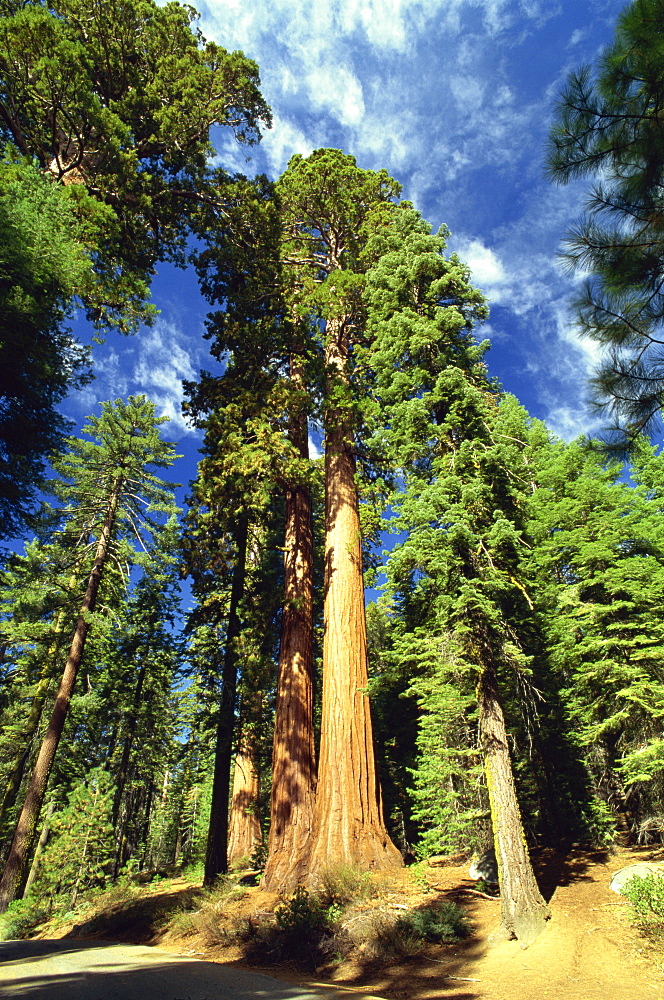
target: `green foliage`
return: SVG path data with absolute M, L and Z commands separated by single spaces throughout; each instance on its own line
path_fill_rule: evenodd
M 32 931 L 42 923 L 49 919 L 51 912 L 49 902 L 34 894 L 24 899 L 16 900 L 11 903 L 6 913 L 0 915 L 0 940 L 15 940 L 29 937 Z
M 440 900 L 435 902 L 407 912 L 403 917 L 399 918 L 394 926 L 394 931 L 406 939 L 421 944 L 425 942 L 445 943 L 462 938 L 468 934 L 469 930 L 467 921 L 463 913 L 455 903 L 447 900 Z
M 275 909 L 275 918 L 277 926 L 283 934 L 286 946 L 297 947 L 298 943 L 308 942 L 317 938 L 325 930 L 330 928 L 338 912 L 334 904 L 326 907 L 317 895 L 309 892 L 306 888 L 299 886 L 290 898 Z
M 68 392 L 89 380 L 87 352 L 74 340 L 65 325 L 73 297 L 80 293 L 90 274 L 91 262 L 84 249 L 83 230 L 64 191 L 48 181 L 30 163 L 5 155 L 0 161 L 0 537 L 7 537 L 22 527 L 34 500 L 36 489 L 45 472 L 45 459 L 61 448 L 68 424 L 56 408 Z
M 538 577 L 543 622 L 552 667 L 558 679 L 560 700 L 566 716 L 557 722 L 571 731 L 601 799 L 621 810 L 629 799 L 635 834 L 648 818 L 661 812 L 664 778 L 660 725 L 664 695 L 660 663 L 664 647 L 660 613 L 664 582 L 664 539 L 661 526 L 663 459 L 642 441 L 634 450 L 633 487 L 620 480 L 620 466 L 603 464 L 601 457 L 578 442 L 566 446 L 554 441 L 533 453 L 533 474 L 539 484 L 529 498 L 530 525 L 534 546 L 529 557 L 530 571 Z M 607 810 L 598 803 L 593 821 L 600 839 L 607 824 Z
M 664 943 L 664 878 L 653 873 L 643 877 L 635 876 L 626 883 L 621 892 L 629 901 L 634 921 L 642 933 L 654 943 L 661 948 Z
M 652 873 L 644 876 L 634 876 L 626 884 L 620 892 L 628 899 L 634 912 L 639 919 L 647 921 L 655 919 L 664 925 L 664 878 Z
M 664 307 L 661 278 L 664 244 L 661 215 L 663 174 L 660 106 L 664 95 L 664 48 L 662 26 L 664 3 L 660 0 L 633 0 L 619 16 L 613 43 L 603 53 L 595 71 L 586 66 L 574 73 L 561 97 L 550 137 L 549 172 L 561 184 L 581 175 L 599 179 L 589 195 L 587 213 L 566 238 L 564 257 L 571 269 L 590 274 L 576 306 L 582 332 L 609 349 L 592 382 L 596 400 L 612 420 L 612 441 L 618 448 L 654 426 L 662 401 L 661 336 Z
M 112 783 L 110 775 L 99 769 L 95 769 L 71 791 L 64 809 L 53 816 L 49 841 L 41 860 L 38 881 L 38 892 L 57 897 L 65 897 L 73 907 L 79 893 L 90 887 L 103 885 L 109 873 L 114 851 L 114 833 L 111 821 L 112 799 Z
M 155 261 L 165 259 L 182 260 L 191 208 L 209 188 L 206 181 L 210 129 L 214 124 L 229 127 L 241 142 L 258 141 L 260 124 L 270 122 L 269 111 L 259 92 L 257 66 L 239 52 L 231 53 L 204 39 L 194 25 L 197 15 L 193 8 L 176 3 L 159 6 L 151 0 L 56 0 L 47 7 L 36 0 L 29 0 L 0 20 L 0 78 L 2 82 L 1 136 L 24 155 L 34 158 L 42 170 L 68 187 L 73 202 L 87 221 L 95 266 L 96 288 L 90 288 L 89 309 L 91 319 L 130 329 L 146 316 L 145 302 Z

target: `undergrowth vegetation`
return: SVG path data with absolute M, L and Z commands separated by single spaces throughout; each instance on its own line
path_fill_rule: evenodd
M 329 969 L 351 958 L 378 964 L 416 955 L 428 944 L 452 942 L 468 934 L 468 925 L 456 904 L 436 894 L 422 900 L 425 888 L 416 876 L 411 881 L 419 905 L 408 908 L 403 901 L 406 896 L 382 877 L 344 865 L 325 870 L 314 887 L 299 887 L 292 894 L 262 909 L 254 888 L 243 883 L 241 873 L 219 879 L 213 889 L 173 886 L 166 879 L 143 886 L 127 875 L 110 886 L 85 893 L 73 909 L 63 900 L 32 897 L 16 902 L 0 920 L 0 933 L 4 939 L 31 936 L 39 925 L 49 920 L 49 934 L 65 923 L 73 924 L 76 934 L 105 934 L 125 940 L 132 927 L 141 932 L 136 940 L 157 940 L 166 935 L 172 940 L 196 938 L 202 947 L 231 948 L 235 957 L 261 965 L 282 963 L 307 969 Z
M 642 876 L 633 876 L 622 889 L 622 893 L 628 900 L 631 906 L 634 921 L 644 935 L 661 948 L 664 947 L 664 878 L 653 873 Z
M 395 895 L 381 879 L 348 866 L 338 866 L 322 873 L 316 887 L 299 887 L 273 909 L 251 911 L 231 905 L 248 896 L 249 890 L 231 879 L 220 881 L 195 911 L 177 913 L 170 919 L 170 932 L 177 937 L 200 936 L 207 946 L 235 946 L 245 960 L 262 964 L 288 963 L 310 969 L 331 966 L 355 956 L 374 962 L 415 955 L 428 943 L 448 943 L 467 935 L 468 926 L 461 911 L 454 903 L 437 897 L 410 910 L 395 900 Z

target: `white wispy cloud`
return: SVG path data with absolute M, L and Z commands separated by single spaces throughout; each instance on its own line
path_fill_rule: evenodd
M 168 417 L 167 436 L 177 438 L 197 433 L 183 417 L 181 407 L 184 398 L 182 380 L 194 381 L 197 377 L 199 367 L 205 357 L 205 347 L 198 338 L 192 338 L 179 324 L 159 317 L 152 328 L 142 330 L 136 337 L 128 338 L 111 335 L 104 344 L 96 345 L 93 353 L 94 381 L 70 398 L 68 408 L 76 418 L 98 412 L 100 402 L 144 394 L 155 403 L 157 416 Z
M 537 415 L 549 419 L 566 438 L 592 419 L 585 406 L 586 381 L 597 360 L 594 344 L 579 339 L 568 304 L 574 281 L 562 271 L 555 255 L 564 231 L 581 211 L 582 185 L 556 190 L 544 179 L 544 142 L 556 95 L 569 71 L 584 61 L 593 61 L 612 28 L 623 0 L 583 0 L 579 7 L 549 0 L 206 0 L 200 4 L 202 32 L 228 48 L 239 48 L 259 63 L 263 92 L 274 111 L 274 126 L 257 149 L 245 152 L 226 136 L 219 145 L 222 163 L 246 173 L 259 169 L 278 177 L 293 153 L 307 154 L 316 147 L 335 146 L 355 155 L 361 167 L 388 170 L 403 184 L 404 193 L 435 227 L 445 222 L 458 237 L 450 244 L 471 267 L 474 281 L 492 302 L 491 337 L 512 391 L 519 395 L 521 379 L 536 400 Z M 546 59 L 550 37 L 555 37 L 556 59 Z

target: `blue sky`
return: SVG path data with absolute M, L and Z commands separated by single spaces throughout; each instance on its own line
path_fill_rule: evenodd
M 331 145 L 354 155 L 362 168 L 388 169 L 435 230 L 444 222 L 452 232 L 450 245 L 471 267 L 474 282 L 490 299 L 491 317 L 479 335 L 491 339 L 488 367 L 533 413 L 564 439 L 599 429 L 586 406 L 586 379 L 597 358 L 595 345 L 578 339 L 569 305 L 576 280 L 563 272 L 555 256 L 565 230 L 582 213 L 587 182 L 560 189 L 547 182 L 543 169 L 544 145 L 556 98 L 570 70 L 594 61 L 610 38 L 623 0 L 249 0 L 210 0 L 198 3 L 203 34 L 230 49 L 241 49 L 259 63 L 263 94 L 273 109 L 274 125 L 258 148 L 247 150 L 219 128 L 213 136 L 221 164 L 248 174 L 263 172 L 276 179 L 292 155 Z M 155 326 L 132 339 L 114 338 L 96 352 L 97 381 L 69 402 L 67 410 L 76 419 L 96 410 L 97 401 L 144 391 L 172 421 L 166 432 L 187 456 L 176 476 L 185 481 L 193 476 L 199 439 L 180 418 L 181 380 L 194 378 L 201 367 L 210 366 L 202 334 L 206 305 L 199 297 L 194 276 L 163 267 L 154 283 L 154 298 L 161 314 Z

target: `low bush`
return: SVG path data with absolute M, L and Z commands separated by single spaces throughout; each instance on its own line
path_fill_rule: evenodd
M 7 911 L 0 918 L 0 939 L 9 940 L 27 938 L 38 925 L 49 919 L 51 913 L 50 906 L 41 899 L 29 896 L 25 899 L 16 900 L 10 904 Z
M 376 929 L 375 950 L 385 958 L 391 955 L 402 956 L 411 956 L 420 952 L 425 943 L 448 943 L 467 936 L 469 929 L 464 914 L 455 903 L 447 900 L 438 900 L 430 904 L 408 911 L 393 921 L 383 921 Z
M 328 908 L 332 906 L 343 907 L 356 900 L 365 898 L 372 893 L 371 873 L 345 863 L 327 868 L 321 873 L 318 894 L 321 900 Z
M 631 906 L 635 922 L 644 934 L 660 945 L 664 944 L 664 877 L 654 874 L 649 874 L 643 877 L 635 876 L 630 879 L 622 889 L 622 893 L 628 900 Z

